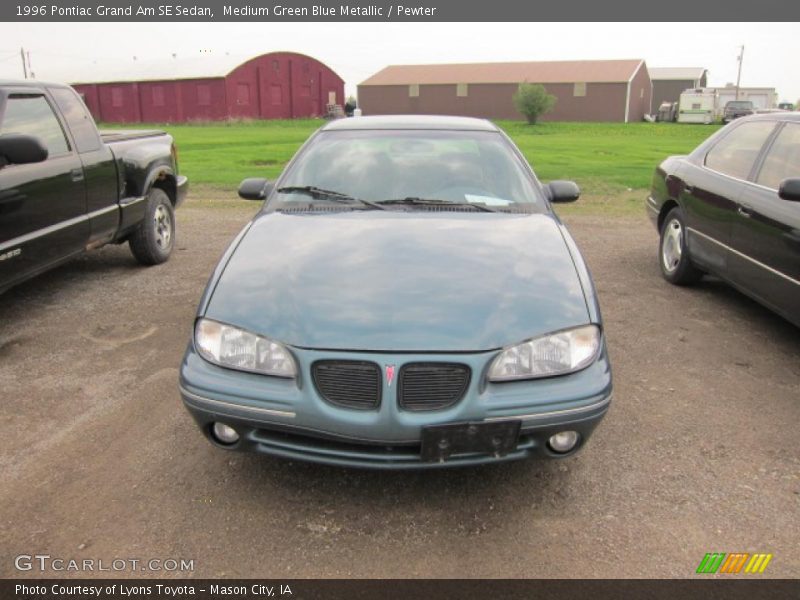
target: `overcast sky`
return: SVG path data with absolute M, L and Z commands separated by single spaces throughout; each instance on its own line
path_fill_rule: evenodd
M 252 56 L 280 49 L 311 55 L 332 67 L 345 81 L 347 94 L 355 94 L 357 84 L 388 64 L 418 64 L 444 62 L 462 62 L 642 58 L 652 67 L 706 67 L 709 71 L 709 86 L 720 86 L 736 81 L 738 46 L 745 45 L 741 85 L 776 87 L 780 100 L 795 102 L 800 98 L 800 78 L 796 69 L 800 58 L 800 40 L 795 23 L 452 23 L 268 23 L 239 24 L 214 22 L 193 24 L 159 23 L 60 23 L 0 23 L 0 78 L 22 78 L 20 46 L 31 52 L 31 65 L 38 79 L 65 81 L 80 79 L 95 65 L 118 64 L 121 76 L 136 55 L 140 59 L 170 59 L 172 53 L 185 56 L 207 53 Z

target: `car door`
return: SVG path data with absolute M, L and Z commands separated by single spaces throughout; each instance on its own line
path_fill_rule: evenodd
M 705 148 L 697 155 L 693 156 L 681 173 L 684 187 L 680 195 L 680 203 L 684 210 L 686 219 L 686 240 L 692 259 L 701 266 L 723 277 L 729 277 L 729 246 L 732 233 L 732 225 L 739 207 L 738 201 L 746 182 L 764 146 L 774 129 L 774 122 L 752 121 L 736 126 L 716 140 L 709 148 Z
M 0 255 L 8 257 L 0 262 L 0 287 L 12 284 L 84 248 L 89 234 L 89 225 L 86 216 L 86 198 L 83 172 L 80 159 L 72 147 L 62 124 L 48 99 L 40 88 L 7 88 L 0 100 L 0 135 L 11 133 L 34 135 L 43 141 L 48 150 L 48 158 L 40 163 L 17 165 L 11 164 L 0 169 Z
M 781 199 L 777 191 L 782 180 L 792 177 L 800 177 L 800 122 L 787 122 L 781 124 L 762 160 L 758 163 L 749 183 L 745 184 L 740 199 L 732 234 L 731 280 L 774 310 L 785 315 L 794 315 L 794 320 L 800 319 L 800 203 Z
M 110 241 L 119 229 L 120 211 L 118 202 L 119 194 L 116 161 L 111 149 L 102 142 L 93 119 L 85 105 L 75 91 L 68 87 L 52 87 L 47 89 L 60 110 L 80 158 L 84 170 L 86 190 L 86 211 L 90 222 L 91 230 L 90 245 L 94 247 Z

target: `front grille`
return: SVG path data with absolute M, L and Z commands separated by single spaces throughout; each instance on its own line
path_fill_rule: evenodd
M 315 362 L 312 366 L 312 377 L 317 390 L 322 397 L 332 404 L 348 408 L 366 410 L 377 408 L 380 404 L 382 383 L 380 369 L 377 364 L 365 361 L 346 361 L 330 360 Z
M 455 363 L 432 363 L 411 363 L 404 365 L 400 371 L 398 382 L 398 399 L 400 407 L 412 411 L 421 411 L 442 409 L 454 405 L 462 399 L 470 382 L 471 372 L 468 366 Z

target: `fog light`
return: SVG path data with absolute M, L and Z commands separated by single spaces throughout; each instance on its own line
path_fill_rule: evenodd
M 573 449 L 577 443 L 580 435 L 575 431 L 562 431 L 550 437 L 548 443 L 551 450 L 558 453 L 566 453 Z
M 230 445 L 235 444 L 239 439 L 239 435 L 235 429 L 223 423 L 215 422 L 212 429 L 213 437 L 219 442 L 223 444 Z

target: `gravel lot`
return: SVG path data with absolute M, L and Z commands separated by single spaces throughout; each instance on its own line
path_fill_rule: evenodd
M 0 435 L 4 441 L 0 469 L 0 577 L 43 576 L 14 570 L 15 555 L 41 553 L 68 559 L 194 558 L 195 572 L 122 574 L 215 577 L 690 577 L 706 552 L 767 552 L 775 554 L 764 576 L 797 577 L 800 571 L 800 331 L 719 282 L 709 280 L 692 289 L 676 289 L 661 279 L 655 258 L 656 234 L 644 216 L 613 221 L 579 215 L 565 219 L 587 258 L 598 285 L 615 375 L 615 400 L 609 413 L 581 454 L 562 461 L 512 463 L 477 469 L 411 473 L 349 471 L 221 451 L 207 443 L 181 405 L 177 389 L 177 371 L 203 285 L 226 244 L 255 211 L 255 205 L 189 202 L 178 211 L 178 250 L 168 264 L 152 268 L 137 267 L 125 246 L 104 248 L 18 287 L 0 297 Z

